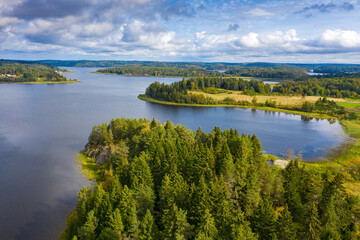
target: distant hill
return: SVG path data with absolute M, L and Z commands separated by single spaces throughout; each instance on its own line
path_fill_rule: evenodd
M 330 64 L 326 63 L 316 64 L 280 63 L 257 62 L 239 63 L 213 62 L 169 62 L 147 61 L 126 61 L 104 60 L 94 61 L 96 60 L 40 60 L 38 62 L 55 66 L 74 67 L 118 67 L 122 66 L 131 67 L 167 67 L 190 68 L 202 68 L 208 70 L 222 70 L 227 71 L 236 68 L 268 68 L 289 66 L 293 66 L 305 69 L 307 71 L 311 71 L 315 73 L 349 73 L 360 72 L 360 64 Z

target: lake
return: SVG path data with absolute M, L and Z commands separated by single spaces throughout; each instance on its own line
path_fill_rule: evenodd
M 0 239 L 56 239 L 65 226 L 66 216 L 74 207 L 78 191 L 85 185 L 91 184 L 79 174 L 78 167 L 74 160 L 78 152 L 83 149 L 93 125 L 108 121 L 112 118 L 120 117 L 157 119 L 163 122 L 168 120 L 195 130 L 200 126 L 203 131 L 209 131 L 216 125 L 222 129 L 235 128 L 241 133 L 251 134 L 255 133 L 262 142 L 264 152 L 281 156 L 289 149 L 293 149 L 295 153 L 301 152 L 305 161 L 320 157 L 329 149 L 338 146 L 348 139 L 338 122 L 331 124 L 326 120 L 302 120 L 301 116 L 239 108 L 195 108 L 160 105 L 139 100 L 137 96 L 145 91 L 146 87 L 155 80 L 167 83 L 179 80 L 175 78 L 133 77 L 89 73 L 97 69 L 89 68 L 67 68 L 77 72 L 64 74 L 65 76 L 78 79 L 82 83 L 64 84 L 0 84 L 0 226 Z

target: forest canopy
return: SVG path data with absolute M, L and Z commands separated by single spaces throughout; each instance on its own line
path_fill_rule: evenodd
M 168 121 L 163 124 L 155 120 L 121 118 L 111 120 L 109 124 L 95 125 L 82 155 L 93 162 L 101 156 L 107 155 L 106 161 L 98 162 L 96 173 L 98 178 L 96 187 L 91 189 L 84 187 L 79 193 L 75 210 L 68 215 L 67 226 L 59 239 L 198 239 L 355 239 L 359 236 L 358 227 L 359 216 L 357 210 L 359 199 L 345 193 L 342 185 L 345 175 L 340 172 L 313 172 L 305 169 L 300 159 L 291 160 L 285 169 L 275 166 L 270 166 L 263 155 L 261 143 L 255 135 L 240 134 L 234 129 L 221 131 L 217 126 L 208 134 L 199 129 L 195 132 L 180 125 L 174 125 Z

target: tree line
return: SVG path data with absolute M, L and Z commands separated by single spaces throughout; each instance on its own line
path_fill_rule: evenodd
M 271 86 L 261 81 L 252 80 L 248 81 L 240 78 L 210 78 L 202 77 L 198 78 L 184 79 L 181 81 L 170 84 L 155 82 L 149 85 L 145 92 L 146 96 L 159 100 L 172 102 L 183 103 L 208 104 L 215 103 L 212 98 L 205 98 L 205 96 L 201 94 L 193 95 L 195 94 L 189 94 L 187 90 L 203 90 L 207 88 L 219 88 L 228 90 L 232 90 L 243 91 L 250 95 L 258 93 L 259 94 L 271 94 Z
M 302 81 L 291 81 L 278 85 L 274 86 L 272 93 L 278 93 L 282 95 L 292 95 L 315 96 L 329 97 L 342 98 L 359 98 L 360 92 L 360 78 L 346 77 L 334 77 L 330 78 L 326 76 L 316 77 Z
M 59 74 L 60 69 L 49 65 L 33 62 L 20 62 L 8 61 L 0 60 L 0 81 L 7 82 L 35 82 L 40 78 L 46 81 L 66 81 L 67 79 Z
M 310 76 L 306 73 L 306 69 L 304 68 L 293 66 L 275 66 L 271 67 L 235 67 L 225 72 L 226 73 L 230 75 L 237 76 L 267 78 L 291 79 L 297 80 L 302 79 L 306 79 Z
M 252 80 L 248 81 L 240 78 L 204 78 L 195 78 L 187 79 L 169 84 L 155 82 L 149 85 L 145 92 L 145 97 L 163 101 L 184 104 L 223 105 L 255 106 L 260 107 L 268 107 L 307 112 L 314 112 L 346 119 L 357 119 L 357 113 L 350 111 L 346 111 L 344 107 L 336 104 L 336 102 L 327 99 L 327 97 L 342 97 L 359 98 L 358 92 L 360 89 L 360 79 L 334 78 L 314 78 L 313 80 L 299 81 L 291 81 L 283 84 L 275 85 L 272 89 L 269 84 L 265 84 L 261 81 Z M 268 100 L 264 103 L 257 102 L 256 95 L 261 95 L 308 96 L 319 96 L 319 99 L 314 103 L 306 101 L 301 105 L 278 105 L 275 100 Z M 189 92 L 189 90 L 206 92 L 211 94 L 224 93 L 221 89 L 243 91 L 243 93 L 254 97 L 251 102 L 244 100 L 236 100 L 230 97 L 227 97 L 221 100 L 214 100 L 214 98 L 207 96 L 201 93 L 195 93 Z
M 59 239 L 83 240 L 100 239 L 197 239 L 251 239 L 356 239 L 358 228 L 357 198 L 347 194 L 341 185 L 345 175 L 340 172 L 315 172 L 306 170 L 300 160 L 291 160 L 285 169 L 269 165 L 264 157 L 259 139 L 254 135 L 241 135 L 234 129 L 221 131 L 217 126 L 208 134 L 199 129 L 195 132 L 180 125 L 175 126 L 169 121 L 161 125 L 157 120 L 149 121 L 145 119 L 112 119 L 110 123 L 94 126 L 84 153 L 90 157 L 96 156 L 105 146 L 112 150 L 107 162 L 98 167 L 97 174 L 101 178 L 95 187 L 90 189 L 85 186 L 79 193 L 75 210 L 68 215 L 66 228 Z
M 194 68 L 188 68 L 166 67 L 162 67 L 132 66 L 126 67 L 117 67 L 97 70 L 98 73 L 119 74 L 119 75 L 142 76 L 166 77 L 200 77 L 204 76 L 209 77 L 214 77 L 225 76 L 226 74 L 216 71 L 209 71 L 198 67 Z

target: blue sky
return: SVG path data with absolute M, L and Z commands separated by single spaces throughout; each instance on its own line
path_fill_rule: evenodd
M 321 0 L 317 1 L 277 0 L 247 0 L 229 1 L 193 0 L 187 1 L 169 0 L 12 0 L 0 0 L 0 58 L 9 59 L 28 59 L 35 60 L 42 59 L 143 60 L 166 61 L 244 62 L 265 61 L 269 62 L 348 63 L 360 63 L 360 0 Z

